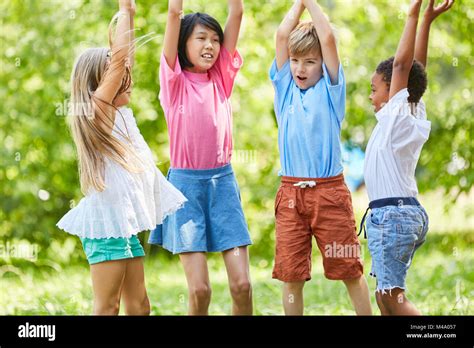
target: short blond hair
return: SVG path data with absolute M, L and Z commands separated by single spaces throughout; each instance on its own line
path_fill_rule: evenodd
M 319 40 L 316 29 L 312 21 L 305 21 L 299 23 L 295 29 L 290 33 L 288 44 L 290 55 L 294 55 L 298 56 L 307 54 L 313 50 L 317 50 L 318 53 L 321 53 L 321 49 Z

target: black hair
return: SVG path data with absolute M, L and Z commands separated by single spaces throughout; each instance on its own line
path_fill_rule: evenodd
M 178 45 L 178 54 L 180 66 L 183 68 L 189 67 L 193 67 L 193 64 L 189 60 L 186 53 L 186 44 L 194 29 L 196 25 L 201 25 L 211 30 L 215 31 L 218 35 L 220 44 L 222 45 L 224 40 L 224 34 L 222 28 L 216 19 L 204 13 L 196 13 L 188 14 L 182 19 L 180 27 L 180 31 Z
M 424 67 L 421 63 L 414 59 L 411 71 L 410 69 L 408 84 L 407 88 L 409 93 L 408 102 L 414 103 L 418 103 L 421 98 L 426 90 L 427 86 L 427 75 Z M 381 74 L 384 82 L 385 82 L 390 86 L 393 71 L 393 67 L 394 57 L 391 57 L 386 60 L 382 61 L 376 68 L 376 73 Z

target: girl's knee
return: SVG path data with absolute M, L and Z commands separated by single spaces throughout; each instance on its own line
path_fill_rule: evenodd
M 139 315 L 146 316 L 150 315 L 151 308 L 149 300 L 147 296 L 144 299 L 130 302 L 126 306 L 126 314 L 129 315 Z
M 94 314 L 97 315 L 117 315 L 119 314 L 120 306 L 120 301 L 118 300 L 109 299 L 104 301 L 99 300 L 95 300 L 94 303 Z
M 206 302 L 210 300 L 212 292 L 210 285 L 205 283 L 203 283 L 190 287 L 190 290 L 189 288 L 190 297 L 199 303 Z
M 250 297 L 252 290 L 251 283 L 249 279 L 245 278 L 231 283 L 230 286 L 230 290 L 233 297 Z

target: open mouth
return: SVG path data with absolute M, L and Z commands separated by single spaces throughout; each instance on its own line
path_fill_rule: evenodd
M 305 77 L 297 76 L 297 80 L 301 81 L 299 82 L 303 82 L 308 79 L 306 78 L 308 77 Z
M 214 57 L 214 55 L 210 53 L 205 53 L 201 55 L 202 58 L 206 60 L 210 60 L 209 61 L 213 59 Z

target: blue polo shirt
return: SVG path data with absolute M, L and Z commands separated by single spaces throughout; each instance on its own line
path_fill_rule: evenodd
M 312 178 L 324 178 L 340 175 L 343 171 L 340 138 L 341 125 L 345 114 L 345 98 L 346 88 L 342 65 L 339 66 L 337 85 L 332 85 L 325 65 L 323 62 L 323 76 L 314 86 L 302 91 L 296 84 L 291 74 L 289 59 L 278 72 L 275 59 L 269 73 L 275 92 L 274 107 L 278 125 L 278 140 L 281 168 L 279 175 L 295 177 Z

